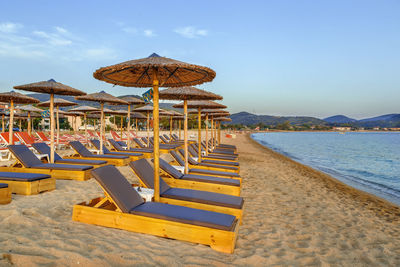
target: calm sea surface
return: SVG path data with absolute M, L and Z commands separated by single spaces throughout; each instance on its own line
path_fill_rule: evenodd
M 289 157 L 297 161 L 327 173 L 333 176 L 343 182 L 354 187 L 386 199 L 400 206 L 400 133 L 347 133 L 343 134 L 335 133 L 328 133 L 294 132 L 292 133 L 256 133 L 252 135 L 252 138 L 261 144 Z

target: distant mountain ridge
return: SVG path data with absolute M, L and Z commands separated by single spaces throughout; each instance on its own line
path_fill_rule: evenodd
M 246 112 L 240 112 L 231 115 L 230 117 L 233 121 L 229 123 L 232 124 L 255 125 L 261 123 L 265 125 L 276 125 L 284 123 L 287 121 L 291 123 L 289 124 L 296 125 L 308 124 L 311 125 L 323 125 L 327 123 L 320 119 L 312 117 L 304 116 L 279 116 L 261 115 L 257 115 Z
M 351 123 L 357 121 L 356 119 L 353 119 L 343 115 L 336 115 L 323 119 L 323 120 L 329 123 Z

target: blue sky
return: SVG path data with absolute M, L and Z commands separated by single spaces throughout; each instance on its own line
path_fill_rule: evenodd
M 261 1 L 56 1 L 3 1 L 0 11 L 0 91 L 10 91 L 14 85 L 53 79 L 89 93 L 103 90 L 114 95 L 141 94 L 146 90 L 135 88 L 116 87 L 94 79 L 92 74 L 97 68 L 147 56 L 154 52 L 160 55 L 191 63 L 209 66 L 218 73 L 213 83 L 197 86 L 222 95 L 231 112 L 247 111 L 258 114 L 279 115 L 304 115 L 320 117 L 342 114 L 357 118 L 361 118 L 389 113 L 400 113 L 400 1 L 305 1 L 299 0 Z

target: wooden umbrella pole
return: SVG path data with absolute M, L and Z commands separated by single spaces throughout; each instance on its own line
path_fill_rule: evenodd
M 181 140 L 181 120 L 178 121 L 179 135 L 179 140 Z
M 86 143 L 88 143 L 88 138 L 87 127 L 87 123 L 86 112 L 84 112 L 84 121 L 85 133 Z
M 56 109 L 56 115 L 57 131 L 57 148 L 59 145 L 59 138 L 60 140 L 59 135 L 60 129 L 59 114 L 59 107 L 57 104 Z
M 206 114 L 206 122 L 205 120 L 206 124 L 205 122 L 206 126 L 206 133 L 205 138 L 206 146 L 205 144 L 206 148 L 206 153 L 208 156 L 208 114 Z
M 2 118 L 2 133 L 6 132 L 5 131 L 5 123 L 4 119 L 5 115 L 3 113 Z
M 135 123 L 136 137 L 138 133 L 138 120 L 136 117 Z
M 147 112 L 147 147 L 149 147 L 150 130 L 149 122 L 150 121 L 149 112 L 148 110 Z M 154 125 L 153 123 L 153 127 L 154 129 Z M 154 121 L 154 116 L 153 119 Z M 154 112 L 153 113 L 154 115 Z
M 201 109 L 199 106 L 198 111 L 198 162 L 201 162 Z
M 184 151 L 185 163 L 184 174 L 188 174 L 188 136 L 188 126 L 187 105 L 187 101 L 185 98 L 184 103 Z
M 14 144 L 13 141 L 13 127 L 14 111 L 14 102 L 12 99 L 10 102 L 10 113 L 9 130 L 9 142 L 11 145 Z
M 105 103 L 101 102 L 101 114 L 100 121 L 101 119 L 100 130 L 100 154 L 103 154 L 103 127 L 104 129 L 103 125 L 104 111 L 103 112 L 104 104 Z
M 154 104 L 153 111 L 153 129 L 155 138 L 154 139 L 154 201 L 159 202 L 160 187 L 159 184 L 160 184 L 159 177 L 159 137 L 158 139 L 159 133 L 159 83 L 157 75 L 157 70 L 154 70 L 153 87 L 153 106 Z
M 50 134 L 51 144 L 50 163 L 54 163 L 54 134 L 55 128 L 54 130 L 55 125 L 54 112 L 54 94 L 50 94 Z
M 213 146 L 213 116 L 211 116 L 211 123 L 210 134 L 211 138 L 210 136 L 211 144 L 211 149 L 215 148 Z
M 120 119 L 120 124 L 121 122 L 120 130 L 120 134 L 121 140 L 122 142 L 123 134 L 123 117 L 121 114 Z
M 130 129 L 131 125 L 130 118 L 131 109 L 131 105 L 129 103 L 128 108 L 128 112 L 127 121 L 128 119 L 127 126 L 127 141 L 128 151 L 130 148 L 130 142 L 131 138 Z
M 21 125 L 22 119 L 19 119 L 19 129 L 20 133 L 22 130 L 22 126 Z
M 170 116 L 170 139 L 172 142 L 172 130 L 173 118 L 174 117 Z
M 220 143 L 221 141 L 221 121 L 219 121 L 218 124 L 218 144 L 222 144 Z
M 35 120 L 31 119 L 31 131 L 34 131 L 34 122 L 33 121 Z
M 30 111 L 28 111 L 28 133 L 30 136 L 31 132 L 31 120 Z

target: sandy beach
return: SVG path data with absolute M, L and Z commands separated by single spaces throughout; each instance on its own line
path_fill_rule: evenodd
M 171 266 L 268 266 L 272 265 L 299 266 L 400 266 L 400 208 L 378 198 L 351 188 L 327 175 L 295 162 L 258 144 L 246 134 L 237 134 L 235 139 L 224 138 L 222 142 L 236 145 L 240 154 L 241 175 L 243 179 L 242 195 L 245 199 L 245 208 L 243 224 L 240 228 L 235 251 L 232 255 L 219 253 L 206 246 L 75 222 L 71 220 L 72 209 L 73 205 L 102 195 L 102 191 L 94 179 L 84 182 L 57 180 L 57 187 L 54 191 L 32 196 L 13 195 L 12 203 L 0 207 L 0 249 L 1 255 L 0 266 L 108 266 L 156 265 Z M 129 167 L 118 167 L 131 182 L 138 182 Z

